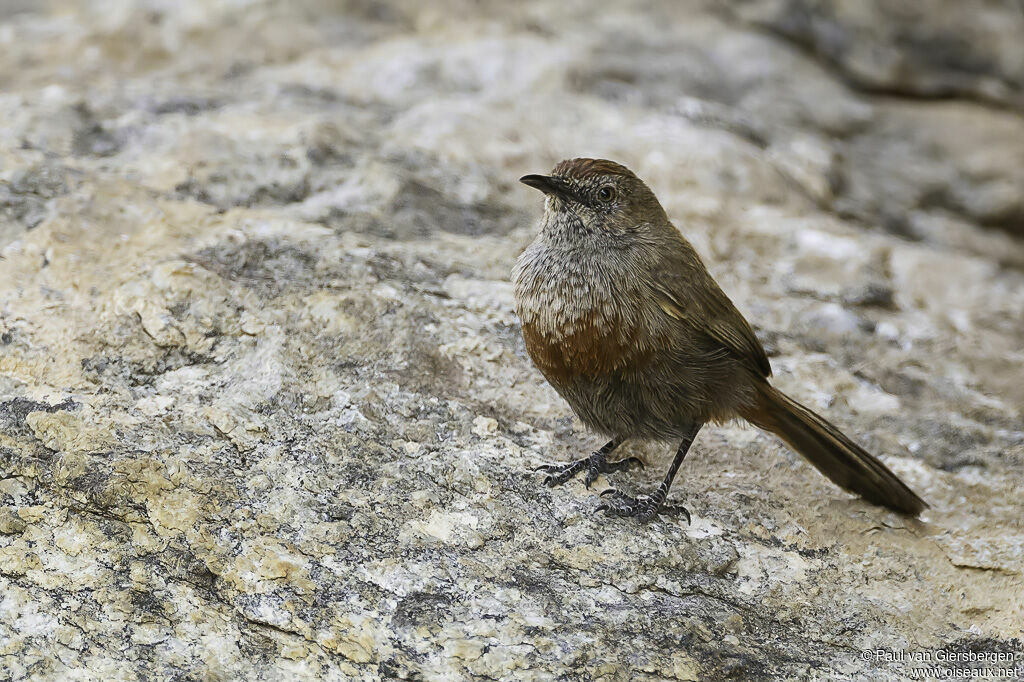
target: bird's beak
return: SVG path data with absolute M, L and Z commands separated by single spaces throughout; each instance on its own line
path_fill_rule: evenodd
M 560 178 L 552 176 L 547 176 L 532 174 L 520 177 L 520 182 L 541 191 L 546 194 L 551 194 L 565 198 L 570 198 L 569 186 Z

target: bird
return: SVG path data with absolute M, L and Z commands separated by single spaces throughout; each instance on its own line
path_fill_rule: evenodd
M 608 457 L 626 440 L 669 442 L 676 446 L 675 455 L 660 485 L 650 493 L 631 496 L 614 487 L 602 492 L 598 511 L 647 522 L 663 511 L 680 511 L 690 523 L 690 511 L 682 506 L 669 507 L 666 502 L 671 485 L 701 427 L 741 419 L 779 437 L 839 487 L 904 515 L 917 516 L 929 505 L 882 463 L 823 417 L 771 386 L 772 365 L 753 329 L 711 275 L 695 249 L 671 221 L 652 190 L 626 166 L 606 159 L 574 158 L 559 162 L 548 175 L 526 174 L 520 181 L 546 195 L 538 234 L 517 259 L 512 274 L 516 310 L 528 356 L 583 423 L 609 440 L 603 447 L 576 461 L 539 466 L 549 486 L 561 485 L 584 471 L 588 489 L 600 474 L 626 470 L 643 463 L 633 457 L 611 462 Z

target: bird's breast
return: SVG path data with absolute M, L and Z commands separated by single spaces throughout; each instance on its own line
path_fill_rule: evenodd
M 595 379 L 625 372 L 635 371 L 646 365 L 650 352 L 639 348 L 623 330 L 596 320 L 581 320 L 574 327 L 557 330 L 533 323 L 523 323 L 523 334 L 527 350 L 532 360 L 549 380 L 556 385 L 564 384 L 576 379 Z
M 623 283 L 581 262 L 539 263 L 519 262 L 513 277 L 517 308 L 528 353 L 543 374 L 556 386 L 577 379 L 592 379 L 642 368 L 650 359 L 655 346 L 638 310 L 627 302 L 633 299 L 623 288 Z

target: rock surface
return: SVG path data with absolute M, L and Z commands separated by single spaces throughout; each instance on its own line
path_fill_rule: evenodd
M 942 2 L 943 12 L 897 17 L 899 3 L 743 2 L 726 13 L 715 3 L 446 3 L 95 0 L 91 2 L 4 3 L 0 16 L 0 542 L 0 679 L 472 679 L 906 679 L 913 665 L 862 652 L 1013 652 L 1024 666 L 1024 245 L 1024 119 L 1019 105 L 1024 66 L 1015 4 Z M 532 237 L 541 202 L 515 179 L 577 154 L 620 159 L 646 178 L 766 343 L 780 387 L 823 412 L 879 454 L 933 505 L 918 523 L 847 497 L 772 438 L 739 424 L 702 431 L 672 495 L 694 513 L 692 526 L 667 515 L 645 526 L 593 514 L 598 500 L 578 482 L 549 491 L 530 468 L 579 456 L 597 445 L 525 357 L 507 279 L 513 260 Z M 614 475 L 615 482 L 638 490 L 659 480 L 668 447 L 633 444 L 648 470 Z

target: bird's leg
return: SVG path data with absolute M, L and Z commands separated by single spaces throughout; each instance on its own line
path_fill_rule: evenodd
M 684 506 L 664 507 L 671 484 L 702 424 L 697 423 L 692 425 L 678 447 L 672 463 L 664 479 L 657 489 L 650 495 L 629 496 L 613 488 L 603 491 L 600 496 L 606 497 L 606 501 L 597 507 L 597 511 L 603 511 L 611 515 L 625 517 L 634 517 L 644 522 L 650 520 L 660 511 L 671 511 L 685 515 L 688 525 L 690 521 L 690 513 Z
M 623 442 L 623 438 L 614 438 L 589 456 L 566 464 L 549 464 L 538 467 L 534 471 L 545 471 L 548 475 L 543 482 L 550 487 L 560 485 L 571 479 L 581 471 L 586 470 L 585 484 L 588 489 L 601 473 L 610 473 L 630 468 L 635 465 L 642 467 L 643 463 L 637 458 L 631 457 L 614 462 L 608 462 L 607 457 Z

